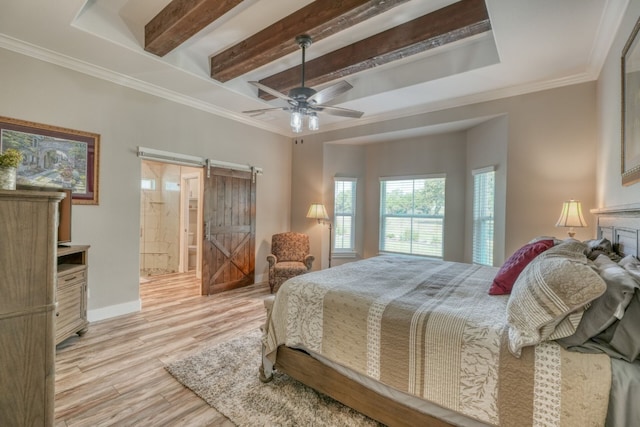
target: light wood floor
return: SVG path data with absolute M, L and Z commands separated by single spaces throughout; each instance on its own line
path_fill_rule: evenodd
M 73 337 L 58 345 L 56 353 L 56 391 L 55 406 L 56 426 L 231 426 L 230 421 L 176 381 L 164 368 L 165 364 L 210 345 L 225 341 L 246 331 L 258 328 L 265 320 L 263 301 L 269 294 L 268 283 L 263 283 L 207 297 L 198 296 L 199 284 L 192 275 L 175 274 L 159 277 L 141 285 L 141 296 L 143 307 L 141 312 L 90 324 L 88 332 L 82 337 Z

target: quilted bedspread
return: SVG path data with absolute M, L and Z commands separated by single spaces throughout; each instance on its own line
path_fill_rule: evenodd
M 603 425 L 606 415 L 611 376 L 608 356 L 568 352 L 552 341 L 524 349 L 519 359 L 508 351 L 508 329 L 505 311 L 509 296 L 491 296 L 487 293 L 497 268 L 409 257 L 380 256 L 322 271 L 305 274 L 289 280 L 278 291 L 268 322 L 264 343 L 267 357 L 273 364 L 279 344 L 304 349 L 400 390 L 488 424 L 504 426 L 576 426 Z

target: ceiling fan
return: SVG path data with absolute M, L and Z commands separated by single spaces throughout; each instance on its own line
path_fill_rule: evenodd
M 298 133 L 302 131 L 303 119 L 307 115 L 309 130 L 317 130 L 319 126 L 317 113 L 321 112 L 337 116 L 356 118 L 360 118 L 364 113 L 360 111 L 326 105 L 325 103 L 353 88 L 353 86 L 344 80 L 318 91 L 309 87 L 305 87 L 305 52 L 312 42 L 311 36 L 305 35 L 298 35 L 295 40 L 302 50 L 302 67 L 301 86 L 291 89 L 287 95 L 256 81 L 248 82 L 261 90 L 287 102 L 289 106 L 244 111 L 243 114 L 258 115 L 265 112 L 278 110 L 291 111 L 291 127 L 293 132 Z

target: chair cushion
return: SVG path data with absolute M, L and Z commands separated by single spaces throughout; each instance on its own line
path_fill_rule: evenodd
M 308 271 L 304 263 L 300 262 L 290 261 L 284 262 L 278 262 L 274 267 L 275 273 L 279 276 L 293 276 L 305 273 Z

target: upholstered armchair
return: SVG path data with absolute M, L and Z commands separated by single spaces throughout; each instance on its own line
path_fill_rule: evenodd
M 282 283 L 290 278 L 310 271 L 315 257 L 309 254 L 310 249 L 309 236 L 305 234 L 292 232 L 287 232 L 272 235 L 271 254 L 266 257 L 269 264 L 269 284 L 271 292 L 276 292 Z

